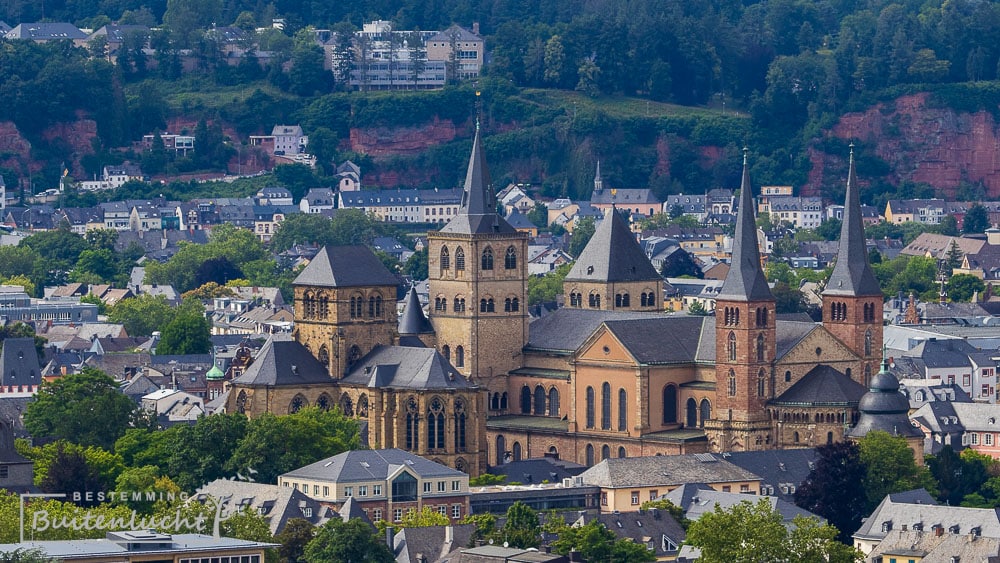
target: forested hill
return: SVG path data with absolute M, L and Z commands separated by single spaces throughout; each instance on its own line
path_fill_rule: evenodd
M 283 17 L 287 42 L 269 38 L 267 46 L 279 55 L 265 73 L 241 72 L 204 65 L 207 80 L 190 86 L 213 98 L 212 85 L 226 92 L 204 105 L 176 90 L 186 85 L 133 63 L 125 73 L 93 64 L 69 75 L 100 83 L 87 93 L 58 84 L 62 70 L 47 69 L 52 57 L 37 57 L 0 77 L 0 87 L 23 95 L 0 118 L 18 122 L 17 111 L 38 115 L 37 101 L 22 93 L 36 85 L 66 92 L 43 105 L 58 104 L 56 115 L 72 115 L 77 108 L 94 113 L 103 145 L 113 146 L 149 131 L 149 125 L 186 113 L 264 128 L 239 107 L 263 83 L 257 102 L 271 111 L 254 115 L 306 120 L 326 107 L 350 108 L 352 117 L 336 119 L 342 149 L 364 132 L 353 111 L 367 106 L 359 94 L 316 95 L 331 86 L 317 77 L 315 87 L 295 71 L 305 69 L 307 49 L 293 36 L 306 25 L 343 30 L 377 18 L 393 20 L 395 29 L 441 29 L 455 22 L 469 27 L 476 21 L 487 42 L 492 93 L 512 100 L 494 99 L 493 129 L 497 134 L 520 129 L 519 137 L 495 139 L 499 149 L 521 150 L 530 145 L 537 153 L 507 162 L 501 153 L 497 170 L 549 183 L 551 190 L 580 195 L 595 158 L 609 161 L 611 179 L 622 184 L 652 183 L 659 191 L 700 190 L 731 178 L 740 145 L 749 143 L 755 151 L 755 172 L 763 182 L 794 184 L 822 192 L 836 185 L 848 138 L 858 138 L 861 173 L 873 178 L 878 194 L 894 193 L 901 181 L 946 182 L 952 193 L 1000 193 L 999 170 L 963 171 L 962 162 L 954 162 L 956 173 L 937 176 L 893 169 L 922 156 L 905 135 L 927 144 L 930 128 L 907 129 L 910 121 L 930 108 L 959 125 L 946 133 L 960 140 L 965 124 L 990 130 L 984 141 L 995 137 L 1000 91 L 996 82 L 1000 57 L 1000 3 L 973 0 L 923 1 L 778 0 L 761 2 L 665 0 L 506 0 L 346 1 L 328 2 L 224 0 L 110 1 L 23 0 L 0 3 L 0 19 L 12 25 L 37 19 L 62 20 L 93 28 L 111 20 L 164 26 L 155 43 L 162 50 L 186 47 L 204 50 L 193 32 L 211 25 L 237 23 L 249 29 Z M 603 104 L 585 105 L 567 97 L 540 97 L 525 88 L 573 90 L 598 101 L 618 96 L 714 109 L 705 125 L 704 114 L 657 106 L 622 112 Z M 452 164 L 433 150 L 419 157 L 377 163 L 386 179 L 403 177 L 422 166 L 431 170 Z M 397 112 L 402 124 L 380 116 L 379 127 L 431 125 L 436 116 Z M 453 123 L 458 141 L 467 136 L 468 116 L 441 116 Z M 923 195 L 926 187 L 903 184 L 904 192 Z M 895 163 L 900 147 L 914 152 Z M 902 139 L 894 145 L 878 141 L 894 135 Z

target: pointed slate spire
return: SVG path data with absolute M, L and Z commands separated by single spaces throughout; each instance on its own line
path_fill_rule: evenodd
M 483 152 L 479 125 L 477 120 L 476 131 L 464 186 L 461 205 L 458 214 L 440 231 L 466 234 L 489 233 L 508 233 L 516 231 L 496 212 L 496 197 Z
M 597 226 L 594 234 L 565 278 L 570 281 L 611 282 L 640 281 L 657 281 L 663 279 L 653 266 L 631 231 L 624 217 L 613 207 L 605 213 L 605 217 Z
M 861 213 L 859 189 L 855 168 L 853 144 L 851 144 L 849 171 L 846 189 L 846 196 L 838 256 L 834 269 L 823 293 L 825 295 L 848 296 L 881 296 L 882 292 L 878 282 L 869 264 Z
M 411 286 L 406 298 L 405 308 L 402 317 L 399 322 L 398 329 L 399 334 L 404 335 L 433 333 L 434 330 L 429 321 L 424 314 L 415 286 Z
M 597 161 L 596 171 L 594 179 L 594 192 L 597 193 L 601 192 L 603 189 L 603 181 L 600 168 L 600 160 Z
M 743 172 L 741 186 L 739 206 L 735 231 L 731 266 L 717 299 L 735 301 L 761 301 L 774 299 L 769 288 L 761 266 L 760 256 L 753 204 L 753 198 L 747 159 L 748 149 L 744 148 Z

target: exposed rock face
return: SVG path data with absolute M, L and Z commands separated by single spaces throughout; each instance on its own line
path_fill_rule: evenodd
M 874 146 L 876 155 L 889 164 L 893 174 L 885 179 L 895 184 L 902 180 L 926 183 L 936 188 L 938 195 L 947 198 L 953 197 L 961 181 L 984 184 L 989 198 L 1000 198 L 1000 128 L 990 112 L 962 113 L 949 109 L 930 108 L 926 105 L 929 94 L 923 93 L 901 97 L 890 104 L 879 104 L 862 113 L 851 113 L 843 116 L 829 134 L 845 140 L 857 139 L 866 144 Z M 835 184 L 846 167 L 842 163 L 847 155 L 828 155 L 814 148 L 809 153 L 812 166 L 807 185 L 802 188 L 803 195 L 821 195 L 822 187 Z
M 97 125 L 95 121 L 90 119 L 80 118 L 75 121 L 56 123 L 46 129 L 42 132 L 42 136 L 48 143 L 58 143 L 68 145 L 72 152 L 73 163 L 67 163 L 70 168 L 72 175 L 77 178 L 82 178 L 86 176 L 79 162 L 81 157 L 93 153 L 92 141 L 97 135 Z
M 21 134 L 13 122 L 8 121 L 0 122 L 0 166 L 20 171 L 22 163 L 28 163 L 30 159 L 31 144 Z
M 453 122 L 435 117 L 433 121 L 418 127 L 396 128 L 379 127 L 368 129 L 350 129 L 350 144 L 351 150 L 360 153 L 365 153 L 374 157 L 398 155 L 413 155 L 421 152 L 432 146 L 452 141 L 456 138 L 457 128 Z

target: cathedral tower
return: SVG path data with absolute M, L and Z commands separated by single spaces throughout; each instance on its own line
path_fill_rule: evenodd
M 616 209 L 612 207 L 598 225 L 594 234 L 564 280 L 564 291 L 567 307 L 610 310 L 651 311 L 662 310 L 662 294 L 663 278 L 652 265 L 635 238 L 624 218 Z
M 472 377 L 489 391 L 506 391 L 504 375 L 520 366 L 521 352 L 528 334 L 527 291 L 527 256 L 528 234 L 515 230 L 497 211 L 496 198 L 483 153 L 480 131 L 477 125 L 459 212 L 441 231 L 428 233 L 430 319 L 436 334 L 438 350 L 464 375 Z
M 846 196 L 839 250 L 834 270 L 822 294 L 823 307 L 822 311 L 824 327 L 858 355 L 861 359 L 860 370 L 848 374 L 857 382 L 867 386 L 878 367 L 878 352 L 883 340 L 882 308 L 883 294 L 868 261 L 860 205 L 859 188 L 856 176 L 853 149 L 851 144 L 849 172 L 846 189 Z
M 753 208 L 753 199 L 745 148 L 743 173 L 733 248 L 731 268 L 716 299 L 715 319 L 716 333 L 716 397 L 712 419 L 705 422 L 705 429 L 712 449 L 718 451 L 758 450 L 774 447 L 766 404 L 773 395 L 773 367 L 775 356 L 775 300 L 769 288 L 762 269 Z

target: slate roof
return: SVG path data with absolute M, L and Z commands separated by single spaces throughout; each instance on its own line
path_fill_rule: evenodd
M 980 350 L 963 340 L 955 339 L 941 339 L 939 340 L 928 340 L 921 342 L 905 353 L 906 356 L 915 357 L 920 357 L 926 368 L 972 367 L 968 356 Z
M 271 336 L 261 349 L 252 363 L 242 375 L 234 380 L 235 384 L 251 386 L 294 386 L 331 383 L 332 381 L 326 367 L 319 362 L 303 345 L 284 334 L 276 334 Z
M 34 23 L 21 23 L 9 31 L 6 35 L 6 39 L 28 39 L 38 41 L 65 39 L 74 40 L 87 38 L 86 34 L 72 24 L 63 22 L 46 22 L 42 23 L 36 22 Z
M 626 320 L 610 320 L 603 322 L 608 329 L 640 363 L 649 364 L 690 363 L 694 361 L 703 329 L 704 317 L 696 316 L 662 316 L 654 318 Z
M 681 499 L 682 493 L 679 488 L 663 496 L 682 508 L 685 512 L 685 517 L 690 520 L 698 520 L 706 513 L 713 512 L 716 506 L 727 509 L 746 501 L 756 503 L 765 498 L 773 508 L 780 513 L 785 526 L 791 527 L 796 516 L 820 518 L 814 514 L 798 507 L 792 503 L 774 496 L 749 496 L 745 494 L 730 492 L 722 492 L 711 489 L 699 489 L 689 495 L 690 500 L 686 502 Z
M 833 271 L 823 293 L 824 295 L 869 296 L 883 296 L 881 288 L 869 264 L 859 197 L 860 188 L 857 179 L 852 145 L 850 157 L 849 171 L 846 190 L 846 199 L 837 260 Z
M 354 450 L 336 455 L 299 468 L 284 474 L 283 478 L 313 479 L 339 483 L 345 483 L 361 481 L 384 480 L 401 466 L 405 466 L 422 478 L 447 477 L 468 477 L 465 473 L 434 462 L 407 451 L 395 448 L 374 450 Z
M 969 534 L 960 534 L 944 533 L 940 536 L 921 530 L 910 530 L 894 529 L 868 554 L 867 560 L 876 561 L 914 561 L 918 556 L 922 562 L 932 563 L 979 562 L 995 562 L 1000 559 L 1000 538 L 989 538 L 973 537 Z
M 482 41 L 481 37 L 462 27 L 457 25 L 453 25 L 446 30 L 438 33 L 425 40 L 426 41 L 451 41 L 452 35 L 457 34 L 454 38 L 458 41 Z
M 399 335 L 425 334 L 434 332 L 432 325 L 425 315 L 416 290 L 416 286 L 412 286 L 406 297 L 406 302 L 403 314 L 399 321 L 398 329 Z
M 626 208 L 631 205 L 642 204 L 651 204 L 658 205 L 662 203 L 655 195 L 651 189 L 643 188 L 628 188 L 624 189 L 607 189 L 597 190 L 592 193 L 590 204 L 619 204 Z
M 597 226 L 593 236 L 583 250 L 565 279 L 571 281 L 627 282 L 632 281 L 660 281 L 662 277 L 653 266 L 622 216 L 612 208 Z
M 969 534 L 972 528 L 979 526 L 982 537 L 993 538 L 1000 538 L 1000 509 L 954 507 L 934 504 L 898 501 L 888 494 L 852 536 L 856 538 L 868 540 L 878 540 L 883 538 L 893 529 L 900 529 L 905 523 L 910 529 L 915 522 L 923 524 L 925 532 L 929 532 L 934 525 L 941 524 L 947 533 Z M 883 531 L 883 525 L 888 521 L 891 530 Z
M 41 384 L 41 370 L 33 338 L 8 338 L 2 342 L 2 351 L 0 351 L 0 386 L 37 386 Z
M 14 443 L 14 437 L 13 426 L 11 422 L 0 419 L 0 463 L 9 464 L 23 464 L 32 463 L 31 461 L 17 453 Z
M 882 370 L 871 379 L 869 390 L 862 398 L 858 408 L 860 415 L 858 423 L 846 433 L 850 437 L 862 437 L 873 431 L 885 431 L 894 436 L 915 437 L 924 437 L 923 431 L 913 426 L 908 418 L 909 406 L 909 401 L 899 390 L 899 383 L 896 377 L 887 371 L 887 362 L 884 360 Z
M 799 380 L 778 397 L 770 402 L 781 405 L 847 405 L 856 406 L 866 391 L 865 387 L 831 366 L 820 364 L 811 369 Z
M 544 480 L 554 483 L 561 482 L 562 479 L 574 477 L 586 470 L 586 466 L 565 460 L 548 457 L 526 459 L 500 464 L 489 469 L 490 474 L 507 476 L 509 481 L 515 481 L 527 484 L 540 483 Z
M 330 287 L 349 287 L 394 286 L 400 285 L 398 278 L 392 274 L 371 250 L 364 246 L 336 246 L 332 247 L 324 247 L 303 270 L 294 281 L 292 285 L 300 285 Z
M 617 513 L 603 513 L 597 514 L 585 513 L 581 515 L 573 525 L 581 526 L 595 520 L 599 521 L 619 538 L 624 539 L 630 539 L 637 543 L 644 544 L 651 541 L 656 556 L 661 557 L 676 554 L 677 550 L 663 550 L 664 544 L 661 537 L 665 535 L 677 548 L 681 545 L 686 537 L 685 531 L 673 517 L 665 511 L 657 510 L 656 512 L 644 511 Z
M 383 346 L 376 347 L 357 362 L 340 382 L 345 385 L 357 385 L 375 388 L 430 390 L 470 389 L 477 387 L 459 373 L 439 352 L 432 348 L 419 347 Z
M 458 215 L 454 217 L 441 229 L 441 233 L 476 234 L 492 234 L 517 232 L 506 220 L 497 213 L 496 197 L 483 152 L 478 123 L 476 131 L 464 186 L 461 205 Z
M 606 320 L 620 320 L 664 317 L 663 313 L 647 312 L 627 312 L 587 309 L 566 308 L 559 309 L 532 322 L 529 326 L 529 337 L 526 347 L 544 350 L 558 350 L 570 352 L 578 349 L 589 336 Z
M 733 240 L 732 267 L 727 275 L 721 291 L 717 298 L 721 300 L 750 301 L 765 301 L 774 299 L 768 286 L 761 264 L 756 225 L 753 210 L 753 200 L 746 151 L 744 157 L 739 209 L 737 213 L 737 222 Z
M 393 537 L 393 551 L 396 558 L 396 563 L 421 563 L 425 561 L 434 562 L 458 549 L 466 547 L 470 544 L 477 527 L 473 524 L 460 524 L 447 526 L 431 526 L 403 528 Z M 450 526 L 452 533 L 452 540 L 448 541 L 447 533 Z M 418 554 L 426 558 L 422 560 L 418 559 Z
M 267 484 L 225 479 L 217 479 L 198 489 L 192 498 L 197 501 L 205 501 L 205 495 L 220 499 L 229 497 L 229 507 L 233 509 L 248 506 L 265 518 L 272 535 L 280 533 L 291 518 L 300 518 L 306 520 L 315 526 L 319 526 L 326 522 L 332 514 L 331 511 L 296 488 Z M 303 507 L 312 511 L 303 511 Z
M 581 474 L 584 483 L 605 488 L 617 488 L 680 485 L 691 483 L 711 483 L 761 480 L 759 476 L 729 462 L 717 459 L 709 454 L 690 454 L 684 455 L 637 457 L 629 458 L 607 458 Z
M 788 483 L 797 487 L 808 478 L 818 456 L 814 448 L 795 449 L 730 452 L 719 454 L 712 454 L 718 458 L 723 459 L 761 477 L 762 481 L 762 488 L 768 494 L 790 502 L 794 501 L 794 489 L 782 487 Z

